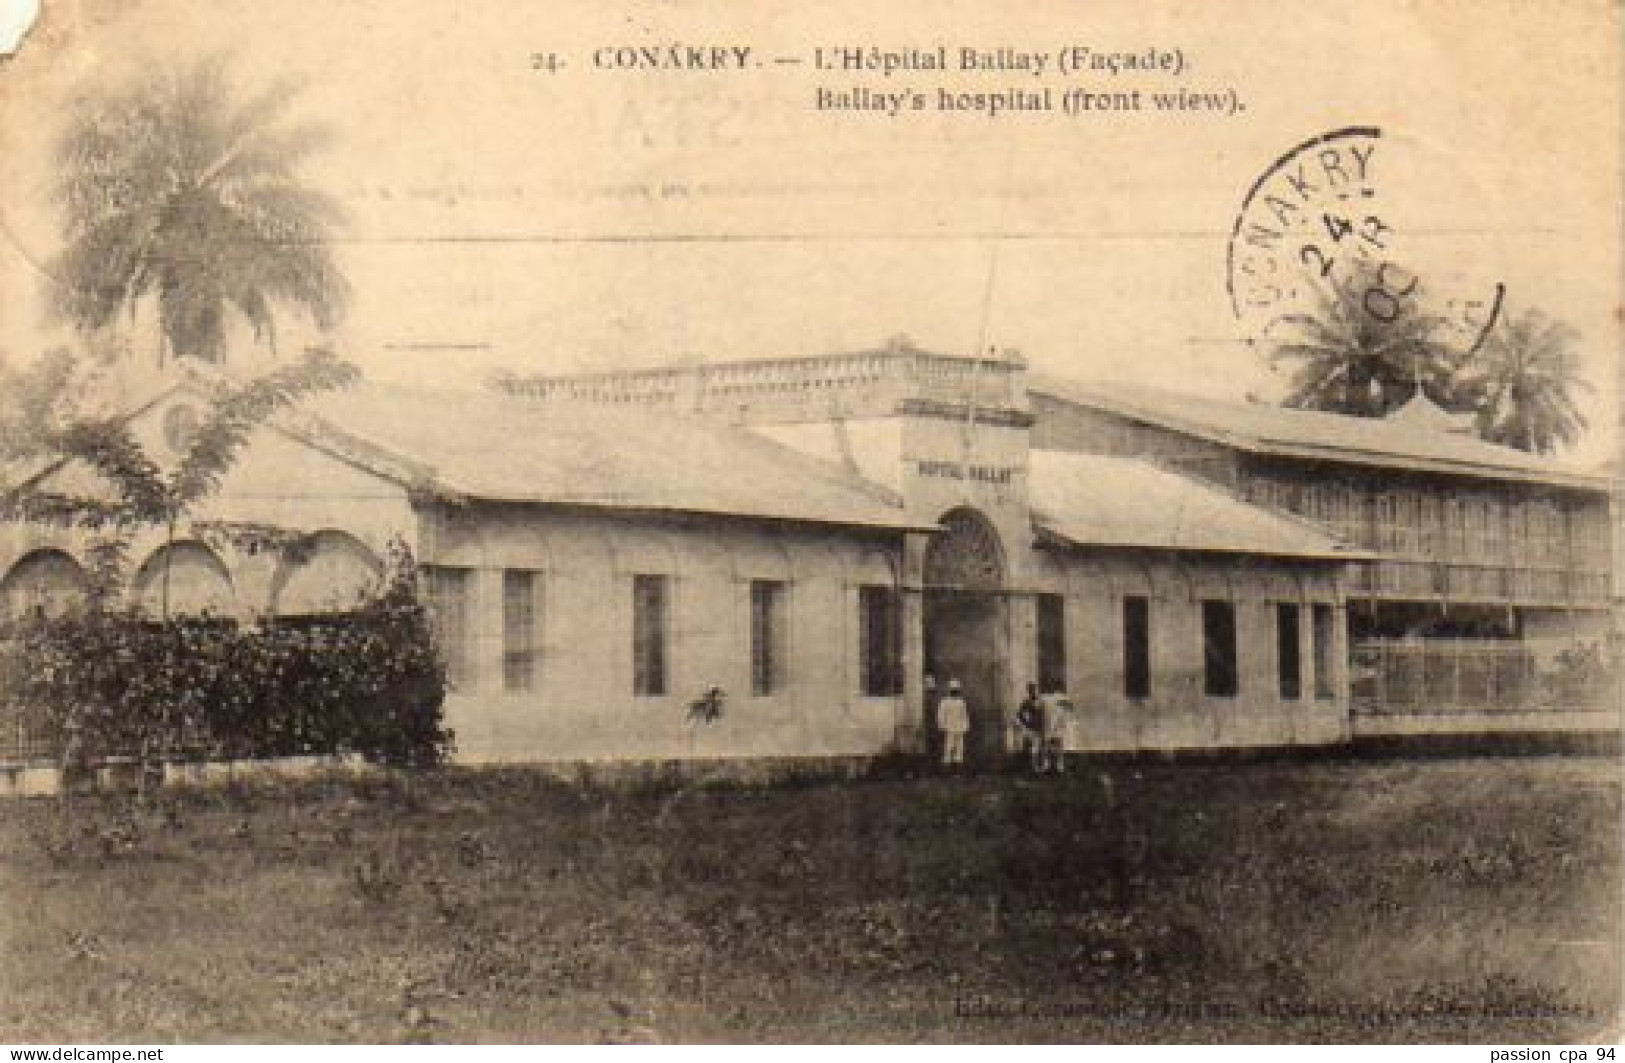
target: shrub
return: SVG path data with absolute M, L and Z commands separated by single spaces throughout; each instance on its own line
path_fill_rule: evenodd
M 30 733 L 44 734 L 68 765 L 119 756 L 159 759 L 251 758 L 351 754 L 390 765 L 425 766 L 441 762 L 450 750 L 452 735 L 441 726 L 445 676 L 417 590 L 415 569 L 403 546 L 393 546 L 381 586 L 351 613 L 275 620 L 248 627 L 204 615 L 157 620 L 124 610 L 89 608 L 56 617 L 33 616 L 13 626 L 0 667 L 10 711 Z

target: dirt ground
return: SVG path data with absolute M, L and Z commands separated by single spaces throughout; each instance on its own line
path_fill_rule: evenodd
M 755 787 L 701 782 L 629 791 L 570 787 L 524 771 L 475 771 L 167 792 L 142 803 L 103 795 L 7 801 L 0 809 L 0 1042 L 803 1041 L 1548 1042 L 1617 1037 L 1621 943 L 1620 764 L 1602 757 L 1499 758 L 1078 766 L 1066 776 L 887 777 Z

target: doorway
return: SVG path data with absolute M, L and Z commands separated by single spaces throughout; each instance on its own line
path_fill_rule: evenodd
M 924 563 L 925 591 L 923 601 L 924 671 L 935 680 L 939 696 L 946 692 L 948 681 L 958 679 L 969 710 L 970 728 L 966 743 L 967 762 L 984 765 L 996 763 L 1008 748 L 1005 697 L 1007 647 L 1004 597 L 1005 559 L 996 530 L 982 514 L 970 508 L 956 508 L 938 519 L 944 530 L 928 546 Z

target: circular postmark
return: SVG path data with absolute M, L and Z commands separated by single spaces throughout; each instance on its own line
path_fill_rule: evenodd
M 1500 316 L 1503 286 L 1426 269 L 1415 250 L 1417 231 L 1406 226 L 1427 209 L 1415 202 L 1403 202 L 1405 192 L 1424 182 L 1394 180 L 1405 167 L 1389 165 L 1393 147 L 1377 126 L 1351 126 L 1312 137 L 1279 157 L 1251 185 L 1235 219 L 1228 246 L 1227 288 L 1233 311 L 1251 341 L 1265 340 L 1282 319 L 1315 314 L 1327 297 L 1339 293 L 1378 327 L 1393 326 L 1403 315 L 1424 313 L 1439 319 L 1441 335 L 1463 356 L 1476 350 Z

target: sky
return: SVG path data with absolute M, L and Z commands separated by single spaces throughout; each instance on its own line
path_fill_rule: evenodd
M 1593 393 L 1586 398 L 1593 429 L 1572 459 L 1595 465 L 1616 447 L 1622 261 L 1619 34 L 1613 5 L 1595 0 L 1465 3 L 1460 0 L 1192 3 L 827 3 L 537 2 L 45 0 L 42 19 L 0 73 L 0 350 L 17 359 L 65 338 L 44 321 L 41 270 L 57 246 L 59 221 L 49 199 L 51 143 L 65 102 L 141 70 L 223 54 L 246 91 L 283 76 L 303 82 L 296 115 L 332 127 L 334 144 L 307 167 L 308 179 L 343 202 L 349 219 L 334 250 L 356 297 L 332 343 L 377 378 L 474 388 L 494 369 L 541 372 L 818 353 L 875 346 L 898 334 L 941 352 L 1016 349 L 1036 368 L 1083 378 L 1119 378 L 1227 397 L 1280 392 L 1226 293 L 1228 240 L 1248 189 L 1282 155 L 1318 134 L 1355 125 L 1381 129 L 1380 202 L 1403 237 L 1406 262 L 1438 290 L 1468 297 L 1504 286 L 1509 311 L 1536 308 L 1576 327 Z M 1137 112 L 986 114 L 817 110 L 817 93 L 1038 90 L 1231 90 L 1244 109 L 1223 116 Z M 937 46 L 1057 54 L 1076 45 L 1100 54 L 1178 53 L 1180 75 L 817 70 L 817 49 L 934 50 Z M 752 48 L 746 70 L 600 69 L 593 55 L 676 44 Z M 151 321 L 136 320 L 130 342 L 153 346 Z M 557 56 L 562 70 L 534 70 L 536 54 Z M 283 347 L 317 339 L 288 325 Z

